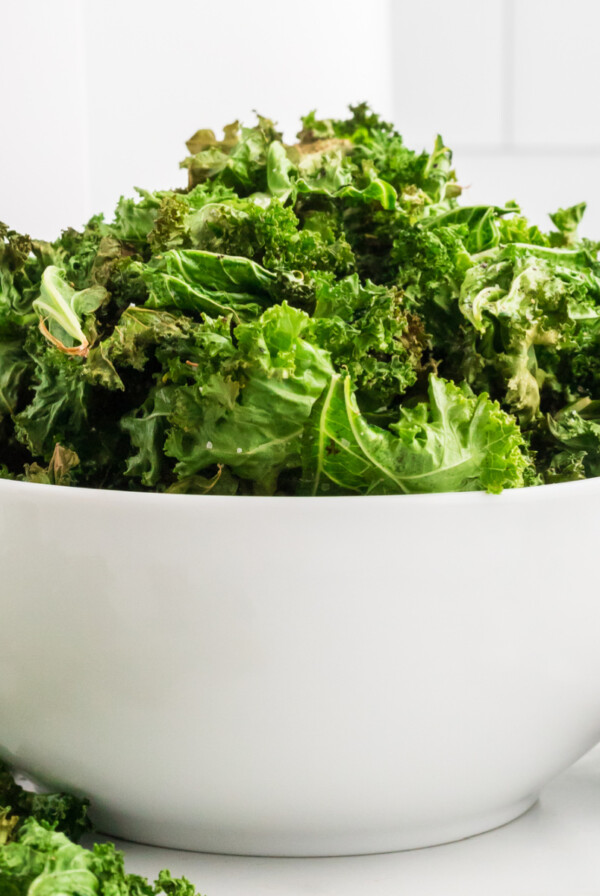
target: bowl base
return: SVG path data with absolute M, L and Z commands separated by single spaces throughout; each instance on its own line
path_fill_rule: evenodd
M 317 835 L 316 832 L 288 834 L 278 831 L 269 836 L 252 832 L 224 835 L 223 831 L 213 835 L 208 831 L 196 832 L 182 826 L 177 830 L 170 829 L 170 837 L 164 838 L 164 830 L 158 831 L 143 823 L 126 824 L 123 828 L 107 819 L 97 825 L 105 835 L 146 845 L 203 853 L 263 857 L 336 857 L 398 852 L 435 846 L 469 838 L 498 828 L 520 817 L 538 801 L 537 793 L 499 809 L 446 824 L 409 830 L 375 831 L 366 836 L 364 831 L 354 837 L 347 833 Z

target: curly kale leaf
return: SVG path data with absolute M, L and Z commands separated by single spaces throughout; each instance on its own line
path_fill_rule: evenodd
M 477 253 L 498 245 L 501 239 L 501 234 L 499 224 L 502 216 L 518 211 L 516 204 L 507 204 L 507 207 L 489 206 L 469 206 L 455 207 L 436 215 L 424 218 L 423 226 L 427 228 L 435 228 L 441 226 L 462 225 L 466 228 L 467 234 L 465 241 L 465 247 L 469 253 Z
M 277 290 L 282 279 L 292 286 L 302 283 L 302 275 L 295 272 L 286 272 L 280 277 L 248 258 L 241 256 L 226 256 L 220 253 L 195 250 L 170 250 L 157 258 L 144 269 L 142 274 L 148 285 L 149 297 L 146 304 L 151 308 L 177 308 L 184 311 L 222 315 L 232 314 L 238 319 L 256 316 L 260 308 L 272 303 L 271 293 Z
M 186 878 L 174 879 L 168 871 L 161 871 L 154 885 L 143 877 L 125 872 L 123 856 L 111 843 L 97 844 L 91 849 L 86 849 L 71 841 L 66 835 L 31 817 L 22 826 L 16 839 L 4 846 L 0 846 L 0 886 L 3 896 L 33 896 L 37 894 L 48 896 L 140 896 L 196 896 L 196 890 Z
M 567 457 L 571 457 L 571 466 L 574 458 L 585 471 L 585 476 L 600 476 L 600 401 L 592 401 L 588 399 L 582 399 L 572 405 L 563 409 L 553 417 L 548 417 L 548 428 L 555 440 L 568 451 Z M 571 478 L 583 478 L 580 476 Z
M 393 283 L 402 290 L 407 307 L 417 313 L 423 321 L 433 346 L 434 355 L 441 360 L 452 349 L 456 334 L 462 321 L 458 301 L 461 285 L 467 272 L 474 262 L 465 248 L 461 228 L 449 226 L 429 228 L 418 222 L 412 223 L 403 212 L 395 218 L 391 243 L 387 248 L 384 240 L 372 263 L 375 272 L 388 268 L 387 276 L 380 282 Z M 380 259 L 380 252 L 385 252 L 385 259 L 382 266 Z
M 495 368 L 504 384 L 505 393 L 503 398 L 507 405 L 525 421 L 533 419 L 540 409 L 540 384 L 544 380 L 538 369 L 536 346 L 559 349 L 570 331 L 571 325 L 582 318 L 596 320 L 598 313 L 590 300 L 584 275 L 564 263 L 564 258 L 545 249 L 519 247 L 514 244 L 498 251 L 484 253 L 479 260 L 466 274 L 460 293 L 460 309 L 480 336 L 479 348 L 485 364 Z
M 24 396 L 24 391 L 30 380 L 33 365 L 31 359 L 24 350 L 22 329 L 8 326 L 0 327 L 0 421 L 17 413 L 21 406 Z
M 347 152 L 351 152 L 351 158 L 356 170 L 361 171 L 367 170 L 376 171 L 380 179 L 393 187 L 399 196 L 407 186 L 421 187 L 425 185 L 429 155 L 425 152 L 418 154 L 406 147 L 401 136 L 390 123 L 384 121 L 364 102 L 350 107 L 351 115 L 348 119 L 340 121 L 328 119 L 318 120 L 314 111 L 302 119 L 303 128 L 298 135 L 301 146 L 320 145 L 334 138 L 343 142 Z M 437 159 L 433 159 L 431 166 L 436 164 Z
M 81 360 L 65 356 L 57 349 L 51 347 L 35 356 L 34 382 L 32 400 L 15 416 L 16 436 L 27 447 L 33 456 L 50 460 L 57 442 L 64 445 L 73 446 L 80 441 L 82 431 L 86 432 L 89 409 L 89 387 L 81 375 Z
M 129 457 L 126 469 L 126 475 L 140 480 L 141 484 L 149 487 L 156 486 L 164 472 L 165 464 L 164 445 L 167 422 L 172 409 L 174 390 L 170 385 L 153 388 L 142 406 L 121 420 L 121 427 L 128 433 L 134 453 Z
M 312 210 L 303 215 L 302 223 L 293 210 L 275 198 L 265 206 L 250 200 L 229 200 L 208 205 L 191 216 L 189 220 L 191 241 L 194 247 L 217 253 L 247 257 L 273 271 L 299 271 L 306 274 L 314 270 L 329 270 L 341 276 L 354 270 L 354 257 L 335 212 Z
M 482 489 L 498 493 L 504 488 L 522 486 L 526 462 L 522 452 L 522 437 L 514 420 L 483 394 L 475 396 L 466 388 L 461 388 L 432 375 L 429 381 L 429 401 L 413 408 L 403 407 L 399 421 L 386 430 L 367 424 L 360 412 L 353 392 L 350 378 L 334 377 L 326 394 L 313 415 L 315 438 L 305 461 L 305 483 L 310 479 L 312 495 L 327 492 L 333 488 L 364 494 L 417 493 Z
M 41 794 L 23 789 L 5 764 L 0 761 L 0 892 L 6 896 L 123 896 L 197 896 L 195 888 L 186 878 L 173 878 L 169 871 L 161 871 L 153 885 L 143 877 L 125 872 L 123 856 L 111 843 L 95 844 L 91 850 L 78 845 L 81 837 L 92 829 L 88 816 L 89 801 L 68 794 L 60 793 Z
M 238 349 L 220 371 L 209 375 L 200 366 L 193 382 L 176 390 L 166 444 L 166 453 L 177 460 L 175 469 L 180 478 L 196 474 L 215 464 L 225 464 L 235 475 L 254 483 L 257 492 L 272 493 L 275 489 L 279 472 L 300 467 L 304 430 L 315 403 L 329 383 L 334 372 L 328 353 L 310 342 L 310 317 L 284 303 L 269 309 L 256 321 L 237 326 L 235 332 Z
M 27 235 L 20 234 L 0 222 L 0 321 L 22 324 L 27 324 L 32 301 L 35 296 L 44 266 L 46 244 L 36 243 Z
M 226 186 L 234 189 L 241 195 L 248 195 L 254 192 L 264 192 L 267 186 L 266 175 L 266 160 L 269 147 L 272 141 L 280 139 L 281 135 L 270 120 L 259 116 L 257 126 L 253 128 L 239 128 L 238 121 L 225 127 L 223 141 L 217 141 L 212 131 L 207 130 L 199 131 L 188 141 L 187 146 L 192 155 L 182 162 L 180 166 L 188 169 L 190 188 L 209 179 L 214 179 Z
M 317 343 L 329 351 L 336 370 L 347 370 L 358 393 L 362 408 L 380 412 L 401 396 L 415 383 L 422 368 L 422 356 L 427 342 L 419 317 L 406 311 L 401 292 L 396 288 L 377 286 L 367 281 L 363 286 L 356 274 L 336 282 L 324 276 L 319 279 L 316 291 L 316 304 L 313 316 L 313 330 Z
M 347 154 L 352 148 L 348 141 L 334 139 L 318 140 L 313 143 L 303 143 L 287 149 L 279 142 L 271 143 L 267 157 L 267 186 L 270 195 L 284 202 L 291 198 L 294 203 L 299 196 L 327 197 L 332 200 L 348 200 L 360 203 L 376 203 L 388 210 L 396 208 L 397 192 L 392 185 L 376 175 L 372 167 L 366 165 L 359 169 Z
M 151 388 L 142 405 L 132 410 L 121 419 L 121 428 L 128 434 L 133 452 L 127 460 L 126 475 L 147 487 L 158 486 L 160 482 L 173 488 L 172 461 L 165 456 L 164 449 L 168 419 L 173 409 L 176 395 L 175 386 L 195 382 L 198 377 L 205 379 L 223 370 L 236 353 L 231 336 L 231 320 L 227 318 L 212 320 L 205 316 L 201 323 L 194 323 L 188 319 L 149 309 L 131 308 L 126 311 L 111 337 L 99 347 L 106 360 L 123 372 L 122 368 L 129 365 L 142 371 L 148 363 L 160 364 L 163 374 L 159 383 Z M 218 492 L 224 486 L 224 481 L 219 484 Z
M 0 819 L 4 815 L 4 829 L 0 821 L 0 857 L 4 845 L 18 837 L 22 826 L 29 818 L 45 823 L 77 842 L 91 827 L 87 812 L 89 805 L 89 801 L 62 793 L 41 794 L 26 790 L 18 784 L 6 764 L 0 761 Z M 15 819 L 9 826 L 7 819 Z
M 550 218 L 557 229 L 558 234 L 551 234 L 552 244 L 562 246 L 574 246 L 577 242 L 577 231 L 587 206 L 586 202 L 583 202 L 566 209 L 558 209 L 555 213 L 550 214 Z
M 194 330 L 194 323 L 186 317 L 176 316 L 165 311 L 142 307 L 130 306 L 121 315 L 110 335 L 90 350 L 83 373 L 86 379 L 90 382 L 102 385 L 108 388 L 124 390 L 125 386 L 117 370 L 129 367 L 139 371 L 143 370 L 156 347 L 160 345 L 164 349 L 174 344 L 178 345 L 186 340 Z

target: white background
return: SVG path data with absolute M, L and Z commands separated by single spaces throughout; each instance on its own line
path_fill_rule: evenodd
M 67 225 L 80 226 L 93 211 L 110 212 L 119 196 L 137 185 L 152 189 L 181 185 L 186 181 L 177 164 L 185 154 L 184 142 L 199 126 L 217 129 L 236 117 L 252 121 L 252 108 L 279 120 L 288 138 L 294 135 L 299 115 L 316 106 L 323 115 L 341 115 L 347 103 L 368 99 L 383 115 L 392 118 L 412 148 L 429 147 L 438 130 L 453 149 L 460 182 L 470 186 L 466 201 L 502 202 L 515 197 L 534 220 L 545 225 L 548 210 L 587 199 L 586 234 L 600 236 L 600 117 L 598 113 L 600 4 L 592 0 L 330 0 L 167 0 L 51 0 L 2 1 L 0 36 L 0 74 L 3 87 L 0 126 L 0 219 L 19 229 L 50 239 Z

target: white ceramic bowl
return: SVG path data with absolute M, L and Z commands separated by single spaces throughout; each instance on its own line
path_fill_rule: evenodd
M 0 482 L 0 754 L 45 783 L 90 795 L 99 830 L 151 844 L 225 853 L 280 855 L 326 855 L 398 850 L 461 838 L 507 822 L 531 806 L 543 785 L 600 740 L 600 479 L 503 493 L 354 498 L 244 498 L 152 495 Z

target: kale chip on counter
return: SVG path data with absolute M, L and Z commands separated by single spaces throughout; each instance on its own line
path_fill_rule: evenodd
M 0 893 L 4 896 L 197 896 L 195 887 L 185 878 L 173 878 L 169 871 L 162 870 L 153 885 L 145 878 L 125 871 L 123 854 L 111 843 L 97 843 L 90 848 L 79 845 L 79 839 L 92 828 L 87 815 L 89 802 L 68 794 L 41 794 L 28 791 L 20 786 L 7 766 L 0 761 Z

